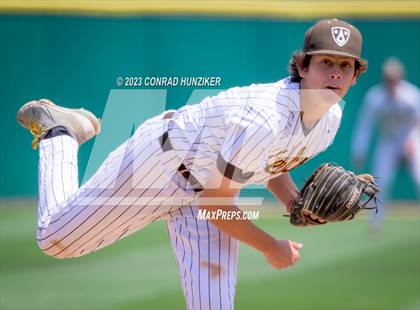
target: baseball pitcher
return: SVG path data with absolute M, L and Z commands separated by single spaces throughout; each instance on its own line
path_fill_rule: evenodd
M 328 222 L 351 219 L 378 192 L 371 176 L 356 176 L 336 165 L 328 164 L 321 166 L 310 179 L 302 191 L 298 191 L 288 172 L 328 148 L 332 143 L 340 125 L 342 113 L 338 103 L 367 67 L 367 61 L 361 57 L 362 36 L 355 27 L 343 20 L 320 20 L 306 32 L 302 50 L 293 53 L 289 65 L 290 76 L 275 83 L 235 87 L 203 100 L 198 104 L 164 112 L 140 125 L 133 135 L 110 154 L 92 177 L 83 186 L 78 184 L 77 152 L 80 146 L 100 132 L 100 121 L 87 110 L 64 108 L 46 99 L 32 101 L 22 106 L 17 114 L 18 122 L 34 135 L 33 148 L 39 147 L 39 188 L 37 241 L 41 250 L 48 255 L 63 259 L 85 255 L 98 250 L 134 233 L 156 220 L 165 220 L 177 261 L 186 303 L 188 309 L 233 309 L 235 295 L 238 242 L 242 242 L 258 250 L 272 267 L 280 269 L 294 265 L 300 258 L 301 243 L 288 240 L 277 240 L 250 221 L 241 218 L 200 220 L 197 212 L 218 210 L 242 212 L 235 204 L 235 198 L 243 187 L 249 184 L 264 184 L 285 207 L 291 215 L 291 223 L 300 226 L 324 224 Z

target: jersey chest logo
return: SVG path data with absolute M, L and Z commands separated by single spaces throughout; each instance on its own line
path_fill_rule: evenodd
M 273 164 L 269 165 L 265 168 L 265 171 L 271 174 L 279 174 L 279 173 L 283 174 L 301 165 L 309 159 L 311 157 L 307 157 L 303 156 L 305 151 L 306 147 L 302 147 L 299 151 L 294 157 L 289 157 L 276 159 Z
M 344 27 L 332 27 L 331 30 L 332 35 L 333 39 L 337 45 L 341 47 L 345 45 L 348 41 L 350 36 L 350 30 Z

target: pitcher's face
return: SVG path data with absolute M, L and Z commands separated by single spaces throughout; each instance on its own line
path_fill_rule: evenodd
M 355 59 L 348 57 L 324 54 L 326 55 L 314 55 L 312 56 L 308 67 L 299 71 L 300 76 L 302 77 L 301 87 L 302 89 L 325 90 L 322 92 L 326 97 L 331 92 L 332 97 L 340 98 L 340 100 L 346 95 L 350 87 L 355 84 L 356 80 L 355 71 Z

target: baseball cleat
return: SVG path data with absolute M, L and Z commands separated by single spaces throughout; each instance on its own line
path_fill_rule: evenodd
M 36 149 L 40 140 L 43 139 L 50 129 L 60 126 L 65 127 L 68 132 L 73 138 L 77 140 L 78 144 L 82 144 L 96 135 L 100 132 L 100 120 L 92 113 L 84 109 L 72 109 L 59 106 L 47 99 L 41 99 L 28 102 L 21 107 L 17 113 L 17 120 L 21 126 L 29 130 L 34 138 L 32 142 L 32 148 Z

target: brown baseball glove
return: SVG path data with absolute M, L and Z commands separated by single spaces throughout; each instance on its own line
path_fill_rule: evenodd
M 378 185 L 374 182 L 374 178 L 367 174 L 357 176 L 352 172 L 332 163 L 325 163 L 316 170 L 305 184 L 298 196 L 290 205 L 290 223 L 296 226 L 321 225 L 330 222 L 335 222 L 349 220 L 353 219 L 360 210 L 365 209 L 376 209 L 376 196 L 379 191 Z M 375 202 L 375 207 L 370 207 L 366 206 L 373 199 Z

